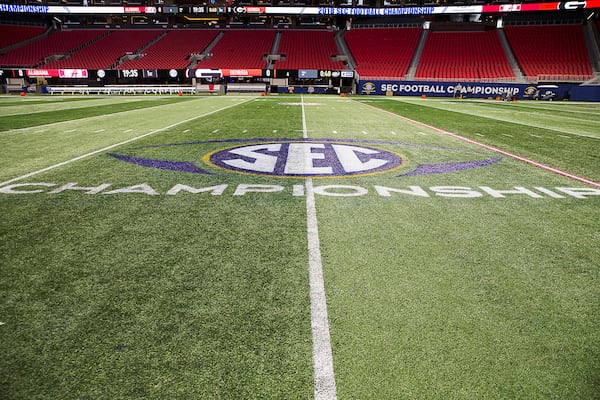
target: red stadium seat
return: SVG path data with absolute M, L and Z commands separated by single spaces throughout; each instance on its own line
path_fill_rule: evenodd
M 593 73 L 585 42 L 584 33 L 581 25 L 549 25 L 547 26 L 506 26 L 505 30 L 507 38 L 516 58 L 524 73 L 527 77 L 536 78 L 541 75 L 552 76 L 562 76 L 571 75 L 577 79 L 589 79 Z
M 420 60 L 415 77 L 421 79 L 469 80 L 474 81 L 492 79 L 499 79 L 514 78 L 514 74 L 495 30 L 479 32 L 444 32 L 434 31 L 429 33 Z
M 385 77 L 404 78 L 410 65 L 411 60 L 421 33 L 421 28 L 368 28 L 370 29 L 352 29 L 346 33 L 345 39 L 357 65 L 356 70 L 360 76 L 366 78 Z

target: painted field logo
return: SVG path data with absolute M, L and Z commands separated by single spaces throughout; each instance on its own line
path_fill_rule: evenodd
M 338 143 L 320 142 L 291 142 L 266 143 L 242 146 L 217 151 L 204 156 L 205 163 L 221 168 L 238 172 L 272 176 L 305 177 L 322 177 L 360 175 L 369 174 L 386 171 L 398 168 L 406 164 L 404 157 L 391 152 L 369 147 Z
M 451 173 L 489 166 L 501 161 L 502 157 L 486 158 L 481 151 L 422 144 L 375 140 L 317 138 L 312 139 L 268 138 L 253 138 L 251 139 L 230 139 L 162 144 L 123 149 L 116 153 L 107 153 L 112 157 L 131 164 L 149 168 L 204 175 L 217 175 L 228 172 L 276 177 L 300 178 L 305 177 L 349 177 L 376 174 L 401 170 L 397 177 L 405 177 Z M 404 154 L 410 154 L 410 163 Z

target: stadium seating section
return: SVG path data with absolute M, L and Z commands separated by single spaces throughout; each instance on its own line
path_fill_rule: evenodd
M 407 72 L 421 33 L 421 28 L 380 28 L 378 29 L 352 29 L 346 33 L 345 40 L 357 65 L 356 70 L 361 77 L 368 78 L 377 77 L 404 78 Z
M 466 80 L 485 80 L 514 78 L 514 74 L 503 49 L 496 31 L 471 32 L 429 32 L 415 77 L 419 79 Z
M 33 67 L 38 66 L 44 63 L 44 58 L 52 55 L 65 54 L 105 34 L 107 31 L 99 30 L 77 30 L 69 31 L 65 30 L 56 32 L 50 35 L 11 50 L 5 54 L 0 56 L 0 65 L 11 67 Z M 85 68 L 92 68 L 87 66 Z
M 348 68 L 342 62 L 331 59 L 340 52 L 336 44 L 334 32 L 323 30 L 285 30 L 255 29 L 218 31 L 210 29 L 197 30 L 189 29 L 161 30 L 139 29 L 80 29 L 64 30 L 47 33 L 45 28 L 8 25 L 0 25 L 0 67 L 38 68 L 135 69 L 183 69 L 195 64 L 193 54 L 209 53 L 209 57 L 197 63 L 196 68 L 264 68 L 268 65 L 265 55 L 273 52 L 286 56 L 274 64 L 276 69 L 303 69 L 340 70 Z M 416 69 L 414 79 L 475 81 L 482 80 L 511 80 L 515 77 L 497 30 L 493 29 L 487 31 L 455 32 L 429 31 Z M 510 26 L 504 28 L 509 45 L 524 76 L 530 79 L 542 77 L 561 77 L 571 79 L 588 79 L 594 74 L 586 46 L 583 25 L 538 25 Z M 356 70 L 362 78 L 405 79 L 422 33 L 422 28 L 359 28 L 347 31 L 343 37 L 349 51 L 356 64 Z
M 28 27 L 8 25 L 0 25 L 0 50 L 11 45 L 42 35 L 46 29 L 42 27 Z
M 112 66 L 116 66 L 119 61 L 120 57 L 128 53 L 134 53 L 144 45 L 157 38 L 162 32 L 155 30 L 130 30 L 128 31 L 114 31 L 78 51 L 73 52 L 71 56 L 67 58 L 51 62 L 45 65 L 44 68 L 73 68 L 104 69 Z
M 507 26 L 505 30 L 507 37 L 517 60 L 525 75 L 534 78 L 546 75 L 580 77 L 589 78 L 593 73 L 588 53 L 586 48 L 583 29 L 581 25 L 567 25 L 555 26 Z
M 218 32 L 211 30 L 176 30 L 168 32 L 161 38 L 142 52 L 144 56 L 138 59 L 125 62 L 118 68 L 125 69 L 185 69 L 191 62 L 189 58 L 191 54 L 198 54 L 202 52 L 216 36 Z
M 326 31 L 293 31 L 282 31 L 281 42 L 278 51 L 281 54 L 285 54 L 286 58 L 284 61 L 277 61 L 275 67 L 278 69 L 311 69 L 334 70 L 344 69 L 343 63 L 338 61 L 332 61 L 332 55 L 337 55 L 339 52 L 335 43 L 333 33 Z
M 225 32 L 223 36 L 211 51 L 212 57 L 199 63 L 197 68 L 225 68 L 229 69 L 250 68 L 256 68 L 261 69 L 266 66 L 266 60 L 263 60 L 263 55 L 270 53 L 274 41 L 275 35 L 275 30 L 250 30 L 244 31 L 232 30 Z

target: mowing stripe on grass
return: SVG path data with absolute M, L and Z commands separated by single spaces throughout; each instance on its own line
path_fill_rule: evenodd
M 321 255 L 313 183 L 311 178 L 307 178 L 305 182 L 306 192 L 307 230 L 309 265 L 309 277 L 311 312 L 311 322 L 313 346 L 314 392 L 315 400 L 332 400 L 337 398 L 330 336 Z M 303 138 L 308 138 L 303 97 L 301 95 L 302 124 Z
M 530 121 L 520 121 L 513 118 L 501 118 L 500 116 L 486 115 L 486 118 L 498 121 L 502 121 L 524 126 L 554 131 L 560 133 L 564 133 L 594 139 L 600 139 L 596 134 L 592 133 L 591 134 L 561 129 L 556 129 L 552 126 L 541 124 L 537 124 Z M 425 104 L 421 101 L 419 101 L 419 105 L 437 109 L 447 110 L 447 108 L 441 107 L 436 107 L 436 103 L 432 102 Z M 465 110 L 458 107 L 453 109 L 451 111 L 463 114 L 472 115 L 473 111 Z M 412 101 L 404 99 L 399 100 L 393 99 L 396 101 L 400 101 L 407 102 L 411 104 L 417 104 L 416 101 Z M 457 105 L 454 102 L 442 102 L 439 104 L 450 104 Z M 577 118 L 579 122 L 582 118 Z M 491 105 L 488 101 L 487 106 Z M 508 107 L 512 107 L 512 105 L 507 105 Z M 503 112 L 509 113 L 508 110 Z
M 236 104 L 226 106 L 216 110 L 184 120 L 175 123 L 129 139 L 85 154 L 50 166 L 0 183 L 0 187 L 33 176 L 37 175 L 68 164 L 112 149 L 119 146 L 127 144 L 157 133 L 170 129 L 179 125 L 187 123 L 197 119 L 202 118 L 233 107 L 252 101 L 254 98 L 249 99 Z
M 403 116 L 368 104 L 360 103 L 362 105 L 387 114 L 413 124 L 426 127 L 435 131 L 483 148 L 487 149 L 523 162 L 553 173 L 575 180 L 600 189 L 600 182 L 598 182 L 549 166 L 528 158 L 517 155 L 500 149 L 448 131 Z

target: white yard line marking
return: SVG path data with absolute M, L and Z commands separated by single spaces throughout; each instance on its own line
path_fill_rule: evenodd
M 133 129 L 128 129 L 124 131 L 122 132 L 124 133 L 128 133 L 133 131 Z
M 175 123 L 129 139 L 82 155 L 50 166 L 0 183 L 0 187 L 24 179 L 31 177 L 74 162 L 112 149 L 114 148 L 146 137 L 172 128 L 177 126 L 224 110 L 230 108 L 252 101 L 255 98 L 251 98 L 236 104 L 223 107 L 219 109 L 181 121 Z
M 213 133 L 217 133 L 221 130 L 220 129 L 216 129 L 211 132 Z
M 313 347 L 314 389 L 315 400 L 333 400 L 337 398 L 330 336 L 325 292 L 318 226 L 312 178 L 307 178 L 305 182 L 306 192 L 307 226 L 308 251 L 309 259 L 309 277 L 311 312 L 311 320 Z M 308 138 L 303 97 L 301 95 L 303 137 Z
M 360 132 L 366 135 L 368 135 L 368 132 L 364 130 L 363 130 Z
M 570 136 L 560 135 L 556 135 L 559 137 L 568 139 L 572 138 Z
M 477 141 L 424 123 L 419 121 L 415 120 L 369 105 L 364 105 L 370 108 L 397 118 L 410 123 L 425 127 L 437 132 L 489 150 L 526 163 L 542 169 L 597 188 L 600 188 L 600 183 L 550 166 L 538 162 L 500 149 Z
M 105 129 L 101 129 L 94 131 L 94 133 L 100 133 L 105 131 Z
M 187 129 L 183 131 L 183 133 L 187 133 L 190 132 L 190 129 Z
M 393 135 L 397 135 L 398 134 L 394 131 L 389 132 Z
M 64 133 L 71 133 L 76 131 L 76 129 L 70 129 L 63 132 Z
M 542 136 L 533 134 L 531 134 L 529 135 L 537 138 L 542 138 Z
M 482 137 L 485 137 L 485 135 L 479 133 L 475 133 L 475 135 Z
M 34 127 L 19 128 L 2 131 L 2 133 L 11 133 L 22 132 L 26 131 L 30 129 L 42 127 L 50 127 L 62 124 L 67 124 L 75 122 L 84 121 L 91 121 L 97 119 L 105 118 L 108 116 L 112 116 L 139 111 L 140 110 L 127 110 L 109 114 L 105 114 L 88 117 L 79 118 L 68 120 L 44 124 Z M 144 108 L 144 110 L 150 110 L 154 108 L 167 106 L 173 103 L 169 104 L 160 104 L 149 107 Z M 198 99 L 192 101 L 202 101 L 203 97 Z M 142 101 L 140 100 L 131 100 L 129 101 Z
M 279 130 L 276 129 L 272 130 L 272 133 L 277 133 L 278 131 Z
M 424 135 L 422 136 L 428 135 L 426 133 L 422 132 L 416 132 L 420 135 Z

